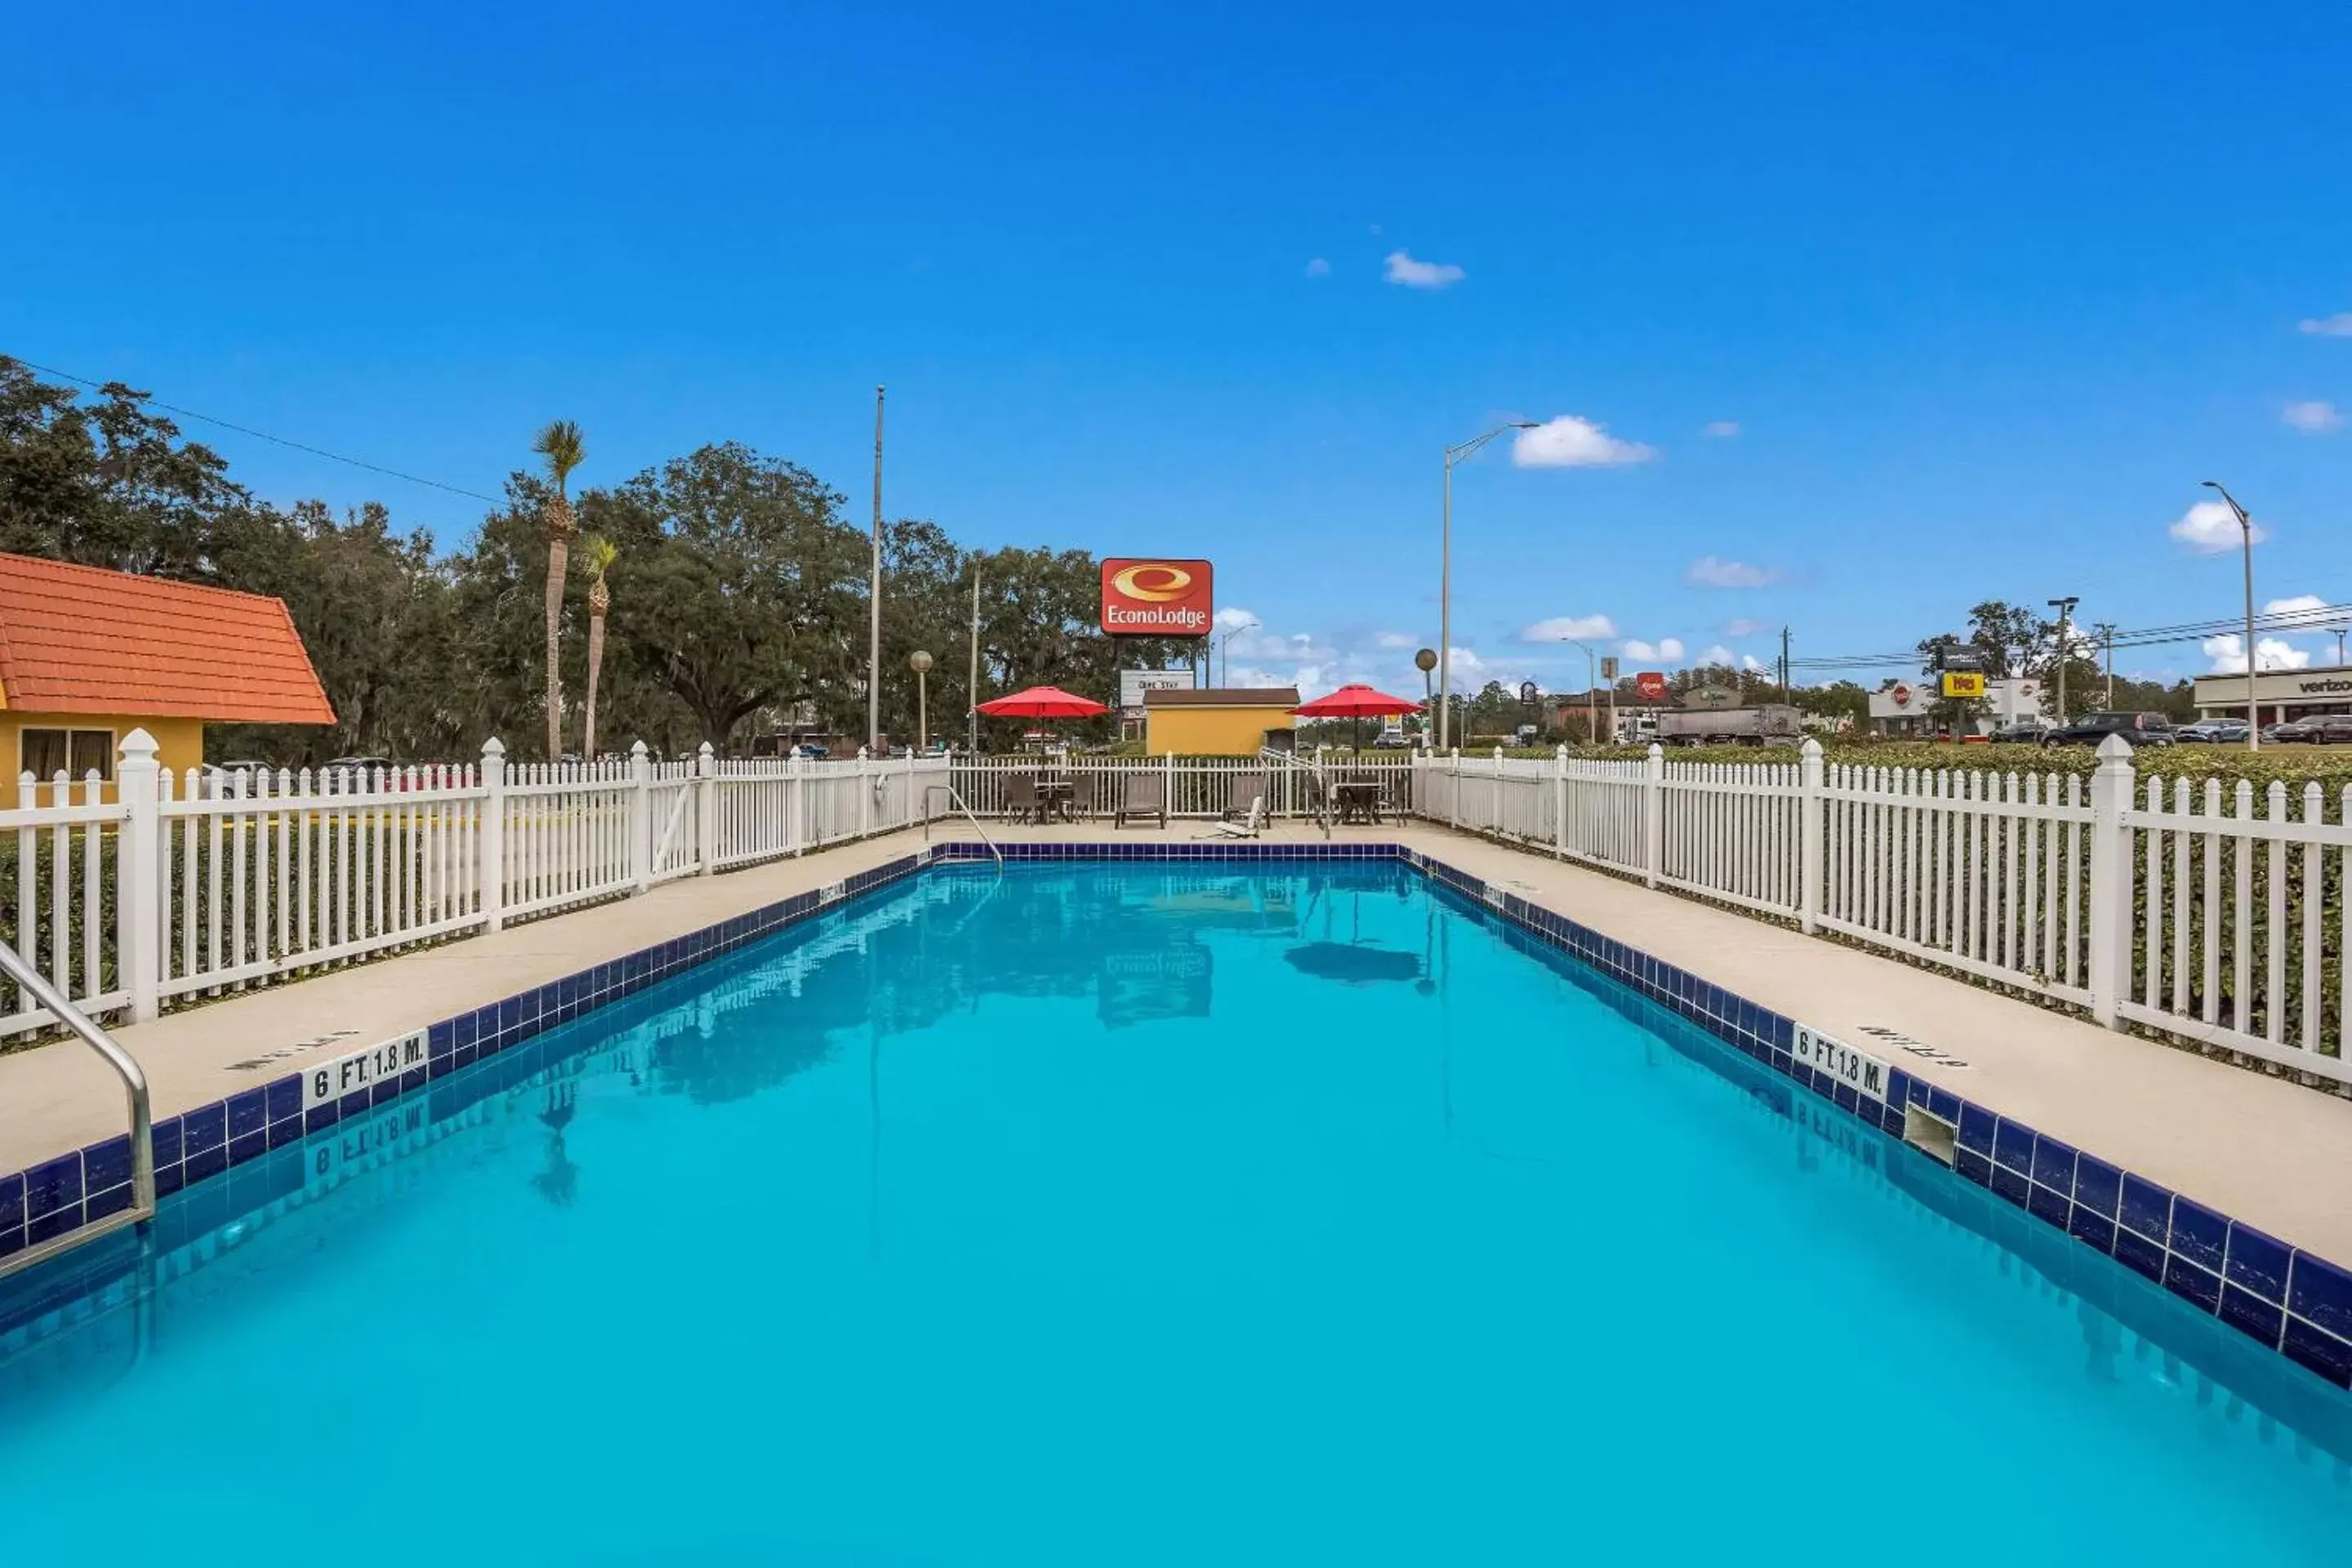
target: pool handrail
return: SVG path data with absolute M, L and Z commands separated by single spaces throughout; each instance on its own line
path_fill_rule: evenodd
M 1310 787 L 1307 792 L 1311 813 L 1327 841 L 1331 837 L 1327 784 L 1319 759 L 1312 763 L 1299 761 L 1295 752 L 1261 746 L 1260 758 L 1295 774 L 1305 774 Z
M 131 1201 L 128 1208 L 23 1249 L 0 1261 L 0 1278 L 9 1275 L 119 1229 L 150 1220 L 157 1210 L 150 1092 L 147 1079 L 134 1058 L 7 942 L 0 942 L 0 969 L 59 1024 L 92 1047 L 121 1079 L 125 1088 L 131 1121 Z
M 945 793 L 951 802 L 971 825 L 974 831 L 994 858 L 1000 875 L 1004 869 L 1004 858 L 1002 852 L 951 783 L 933 782 L 926 786 L 924 793 L 923 829 L 926 844 L 929 839 L 932 797 L 937 793 Z

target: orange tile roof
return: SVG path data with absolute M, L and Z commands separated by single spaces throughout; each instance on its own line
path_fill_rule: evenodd
M 126 714 L 261 722 L 331 724 L 335 717 L 285 605 L 278 598 L 0 552 L 0 688 L 9 710 L 34 712 Z

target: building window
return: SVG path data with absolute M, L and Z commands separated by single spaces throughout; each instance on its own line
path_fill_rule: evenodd
M 111 780 L 116 739 L 111 730 L 75 730 L 27 728 L 20 731 L 20 770 L 46 783 L 63 771 L 78 782 L 94 771 L 101 780 Z

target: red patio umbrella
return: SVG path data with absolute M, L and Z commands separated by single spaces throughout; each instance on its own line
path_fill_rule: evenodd
M 1106 705 L 1051 686 L 1034 687 L 978 704 L 978 711 L 990 716 L 1026 718 L 1078 718 L 1097 716 L 1109 711 Z
M 1421 710 L 1422 702 L 1381 692 L 1364 683 L 1353 683 L 1289 710 L 1297 716 L 1314 718 L 1342 717 L 1352 718 L 1398 716 Z M 1361 732 L 1358 729 L 1359 751 Z

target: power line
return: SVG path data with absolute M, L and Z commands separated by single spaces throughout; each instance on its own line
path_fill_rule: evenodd
M 505 499 L 360 459 L 188 408 L 150 398 L 146 399 L 153 407 L 301 452 L 407 482 L 499 505 L 505 504 Z M 106 383 L 17 358 L 16 362 L 37 373 L 99 390 L 118 383 Z
M 2152 647 L 2203 640 L 2219 635 L 2242 635 L 2243 617 L 2230 617 L 2116 631 L 2108 646 L 2114 648 Z M 2255 632 L 2304 633 L 2333 630 L 2336 626 L 2352 624 L 2352 603 L 2300 607 L 2255 616 Z M 1920 657 L 1916 649 L 1891 653 L 1825 655 L 1791 659 L 1792 667 L 1813 671 L 1867 670 L 1893 664 L 1915 664 Z

